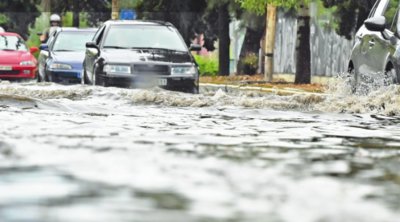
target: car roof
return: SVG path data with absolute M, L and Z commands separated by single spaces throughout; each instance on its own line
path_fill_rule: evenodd
M 12 36 L 21 37 L 19 34 L 11 32 L 1 32 L 0 35 L 7 36 Z
M 106 25 L 123 25 L 127 24 L 132 25 L 147 25 L 170 26 L 174 27 L 173 26 L 171 23 L 163 21 L 151 20 L 110 20 L 103 23 Z
M 57 32 L 94 32 L 98 30 L 97 28 L 82 28 L 66 27 L 61 27 L 63 28 L 59 28 L 58 27 Z

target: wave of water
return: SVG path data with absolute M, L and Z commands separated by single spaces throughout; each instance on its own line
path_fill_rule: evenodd
M 328 86 L 327 94 L 299 94 L 286 96 L 248 91 L 203 88 L 202 94 L 194 95 L 155 89 L 128 89 L 29 83 L 19 84 L 0 82 L 0 119 L 2 123 L 0 134 L 0 221 L 145 221 L 211 221 L 263 221 L 269 217 L 273 221 L 340 221 L 344 218 L 350 221 L 395 221 L 399 217 L 398 164 L 400 133 L 396 123 L 392 127 L 367 115 L 336 115 L 331 113 L 347 112 L 386 113 L 390 102 L 386 97 L 397 96 L 396 86 L 376 90 L 366 95 L 353 95 L 345 79 L 338 78 Z M 269 109 L 320 112 L 328 113 L 281 112 Z M 372 107 L 382 102 L 386 104 L 385 109 Z M 374 212 L 370 216 L 364 212 Z M 393 110 L 397 111 L 394 101 Z
M 341 74 L 339 77 L 332 79 L 329 83 L 325 94 L 298 93 L 293 95 L 285 95 L 271 94 L 254 91 L 247 91 L 233 90 L 226 92 L 223 87 L 220 89 L 203 89 L 202 95 L 194 95 L 168 91 L 156 88 L 152 89 L 131 89 L 109 88 L 76 85 L 74 86 L 63 86 L 54 84 L 44 83 L 39 84 L 35 83 L 16 84 L 4 82 L 0 84 L 0 99 L 2 106 L 25 106 L 34 108 L 44 104 L 48 106 L 50 101 L 56 104 L 63 103 L 59 100 L 82 101 L 88 101 L 89 104 L 107 102 L 108 105 L 113 104 L 115 107 L 119 105 L 156 105 L 178 107 L 215 107 L 219 108 L 228 107 L 238 107 L 260 109 L 288 110 L 312 112 L 352 113 L 363 114 L 376 114 L 392 116 L 400 115 L 400 86 L 396 85 L 385 86 L 384 84 L 380 85 L 375 84 L 370 86 L 364 84 L 362 89 L 354 93 L 348 79 Z

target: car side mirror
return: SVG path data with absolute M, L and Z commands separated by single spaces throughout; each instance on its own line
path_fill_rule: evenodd
M 48 51 L 49 50 L 49 46 L 46 44 L 41 44 L 39 48 L 40 50 L 44 51 Z
M 91 48 L 98 49 L 98 47 L 96 43 L 94 42 L 87 42 L 86 44 L 86 48 Z
M 35 47 L 31 47 L 30 49 L 30 53 L 33 54 L 39 51 L 39 48 Z
M 190 51 L 194 51 L 198 52 L 202 50 L 202 46 L 198 44 L 191 44 L 189 49 Z
M 364 22 L 366 28 L 370 31 L 383 32 L 386 28 L 386 18 L 383 16 L 379 16 L 375 17 L 372 17 L 368 19 Z

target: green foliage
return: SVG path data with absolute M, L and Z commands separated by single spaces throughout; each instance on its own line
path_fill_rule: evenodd
M 336 25 L 335 27 L 338 34 L 350 39 L 352 38 L 354 34 L 353 32 L 363 25 L 364 20 L 367 18 L 372 7 L 375 4 L 376 0 L 321 0 L 325 8 L 329 8 L 333 9 L 333 14 Z M 398 1 L 389 1 L 392 2 L 398 4 Z
M 7 16 L 1 13 L 0 14 L 0 26 L 6 24 L 8 21 L 9 20 Z
M 120 8 L 122 9 L 126 8 L 135 9 L 139 3 L 141 1 L 139 0 L 120 0 Z
M 258 14 L 264 14 L 266 9 L 266 5 L 268 4 L 272 4 L 279 7 L 290 8 L 294 8 L 298 7 L 301 3 L 307 3 L 310 1 L 308 0 L 234 0 L 239 3 L 240 3 L 242 7 L 250 11 L 252 11 Z
M 250 53 L 246 55 L 243 60 L 244 65 L 248 65 L 249 67 L 253 67 L 257 68 L 258 62 L 258 56 L 254 53 Z
M 74 8 L 78 8 L 80 12 L 84 12 L 85 16 L 87 20 L 87 24 L 90 26 L 96 26 L 100 23 L 109 19 L 111 15 L 111 0 L 101 0 L 103 1 L 95 0 L 77 0 L 79 1 L 71 0 L 51 0 L 51 13 L 57 13 L 63 15 L 68 12 L 73 12 Z
M 28 29 L 31 24 L 35 19 L 40 14 L 37 6 L 40 0 L 31 0 L 27 1 L 25 0 L 0 0 L 0 25 L 4 27 L 7 31 L 19 33 L 23 38 L 27 38 Z
M 200 73 L 201 76 L 217 76 L 218 72 L 219 63 L 217 59 L 213 57 L 203 56 L 196 55 L 194 56 L 197 63 L 199 65 Z
M 62 18 L 62 21 L 63 27 L 73 27 L 73 12 L 66 12 Z M 80 13 L 80 17 L 79 27 L 81 28 L 85 28 L 89 27 L 87 19 L 87 13 Z
M 253 75 L 251 74 L 256 74 L 258 66 L 258 58 L 257 54 L 253 53 L 248 53 L 243 59 L 243 68 L 244 74 Z

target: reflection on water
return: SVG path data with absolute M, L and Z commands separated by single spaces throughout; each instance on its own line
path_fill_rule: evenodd
M 80 221 L 84 222 L 113 221 L 169 221 L 173 222 L 204 221 L 361 221 L 397 221 L 400 215 L 400 142 L 398 85 L 375 90 L 367 96 L 347 94 L 344 81 L 331 86 L 327 95 L 305 95 L 282 96 L 252 92 L 230 92 L 206 90 L 199 96 L 159 90 L 138 90 L 26 83 L 22 84 L 0 83 L 0 221 L 15 222 L 24 221 L 59 222 Z

